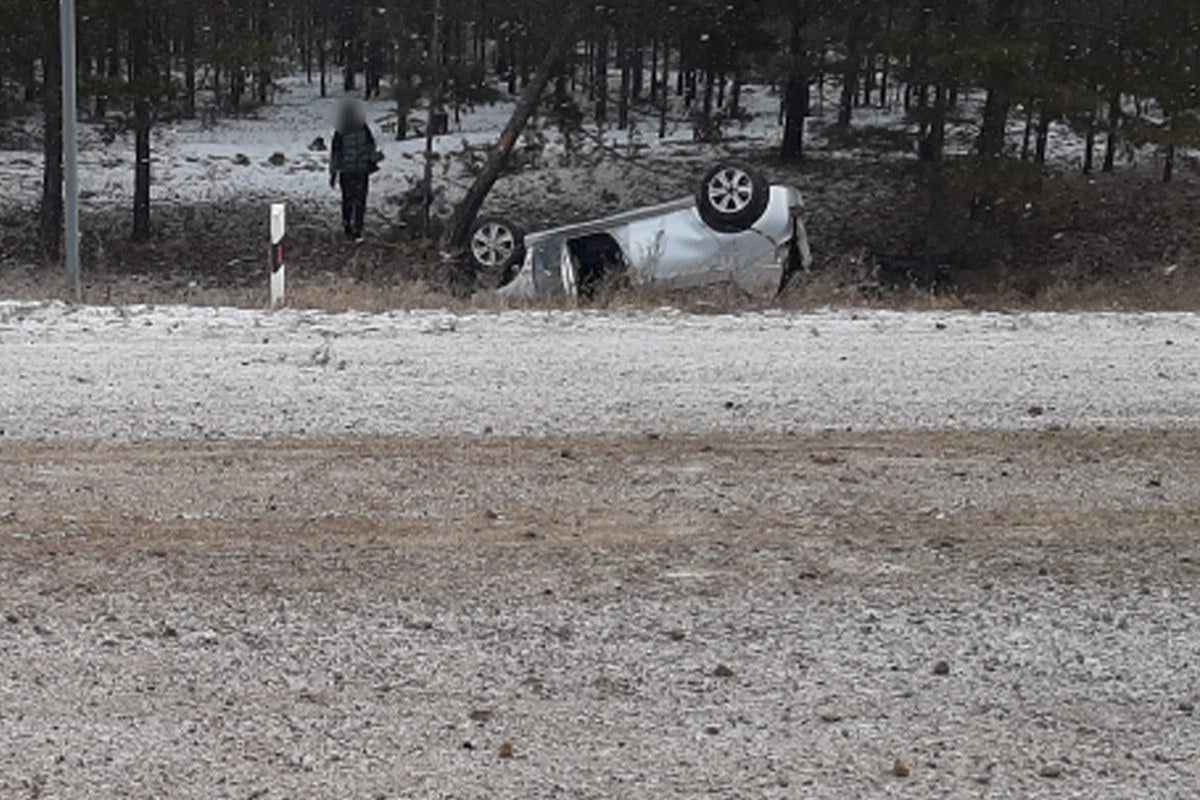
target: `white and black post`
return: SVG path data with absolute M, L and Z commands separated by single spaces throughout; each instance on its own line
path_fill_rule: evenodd
M 269 257 L 270 275 L 270 305 L 272 309 L 277 308 L 285 303 L 285 251 L 284 242 L 286 230 L 286 212 L 285 205 L 281 203 L 273 203 L 270 208 L 270 253 Z

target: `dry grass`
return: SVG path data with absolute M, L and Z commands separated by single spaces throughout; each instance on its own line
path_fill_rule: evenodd
M 1200 177 L 1184 171 L 1173 185 L 1163 186 L 1150 171 L 1131 168 L 1089 179 L 1076 175 L 1045 175 L 1034 206 L 1013 203 L 985 239 L 973 238 L 975 248 L 987 256 L 974 269 L 956 274 L 954 292 L 938 296 L 920 290 L 878 293 L 863 290 L 872 282 L 868 251 L 915 254 L 923 204 L 911 163 L 816 160 L 797 166 L 772 165 L 775 178 L 802 186 L 809 203 L 808 225 L 817 261 L 814 271 L 793 281 L 780 297 L 754 297 L 731 287 L 671 292 L 613 284 L 601 286 L 586 307 L 609 310 L 646 309 L 668 306 L 695 313 L 743 312 L 774 308 L 801 310 L 828 307 L 932 309 L 1135 310 L 1200 310 L 1200 229 L 1193 218 L 1200 201 Z M 99 304 L 188 304 L 255 308 L 267 305 L 265 263 L 247 255 L 261 252 L 264 233 L 254 212 L 262 204 L 249 197 L 237 208 L 164 208 L 157 211 L 155 242 L 135 246 L 124 240 L 124 210 L 88 219 L 83 302 Z M 290 245 L 298 260 L 289 266 L 289 304 L 303 309 L 376 311 L 425 307 L 496 310 L 509 306 L 484 291 L 468 298 L 455 290 L 435 251 L 385 229 L 365 245 L 351 247 L 320 224 L 321 208 L 299 209 Z M 0 298 L 74 301 L 75 293 L 56 266 L 34 268 L 36 235 L 30 214 L 0 214 Z M 575 303 L 561 300 L 542 300 L 522 306 L 539 309 L 573 307 Z M 257 223 L 230 229 L 229 218 L 255 219 Z
M 697 314 L 740 313 L 770 310 L 808 311 L 826 308 L 929 310 L 1018 310 L 1073 311 L 1134 310 L 1200 311 L 1200 266 L 1193 265 L 1124 280 L 1104 279 L 1078 286 L 1063 282 L 1029 293 L 1010 285 L 980 290 L 968 288 L 942 295 L 919 290 L 870 293 L 854 275 L 839 271 L 815 272 L 796 280 L 780 297 L 756 297 L 729 285 L 684 291 L 667 291 L 644 287 L 603 288 L 590 302 L 551 297 L 517 304 L 484 292 L 465 298 L 418 279 L 380 282 L 328 275 L 292 278 L 288 287 L 288 307 L 332 312 L 359 311 L 375 313 L 398 309 L 436 308 L 495 311 L 513 308 L 540 310 L 579 308 L 610 311 L 652 310 L 666 307 Z M 83 284 L 82 300 L 86 305 L 159 305 L 182 304 L 213 307 L 266 308 L 268 301 L 266 280 L 258 287 L 193 285 L 169 278 L 106 275 L 93 277 Z M 74 286 L 63 275 L 11 271 L 0 274 L 0 299 L 34 302 L 53 300 L 71 303 L 75 300 Z

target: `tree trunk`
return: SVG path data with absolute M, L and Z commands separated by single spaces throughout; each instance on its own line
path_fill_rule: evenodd
M 879 108 L 889 109 L 888 94 L 891 65 L 891 54 L 885 50 L 882 54 L 882 60 L 879 90 Z M 888 0 L 886 7 L 886 18 L 884 31 L 886 39 L 890 40 L 894 27 L 895 16 L 894 5 L 894 0 Z
M 853 110 L 857 96 L 862 57 L 860 50 L 859 20 L 857 16 L 850 21 L 847 43 L 847 51 L 842 73 L 842 89 L 837 122 L 837 126 L 841 128 L 848 128 L 852 120 Z
M 871 98 L 875 88 L 876 70 L 874 53 L 868 53 L 865 59 L 865 71 L 863 72 L 862 87 L 862 99 L 859 107 L 869 107 L 871 103 Z
M 264 2 L 260 13 L 258 31 L 258 48 L 265 48 L 259 52 L 257 60 L 257 92 L 259 105 L 267 104 L 271 82 L 270 59 L 269 51 L 273 42 L 274 28 L 272 17 L 273 12 L 269 0 Z
M 1042 106 L 1039 110 L 1039 117 L 1036 144 L 1036 149 L 1035 162 L 1040 165 L 1044 165 L 1046 161 L 1048 146 L 1048 140 L 1050 124 L 1050 113 L 1046 107 L 1046 103 L 1044 100 Z
M 1085 148 L 1083 166 L 1083 175 L 1090 175 L 1094 169 L 1094 157 L 1096 133 L 1095 115 L 1093 113 L 1088 120 L 1085 138 Z
M 1028 161 L 1031 152 L 1032 135 L 1034 124 L 1034 98 L 1029 98 L 1026 102 L 1021 154 L 1021 161 Z
M 631 89 L 631 68 L 629 62 L 629 51 L 623 36 L 618 39 L 617 52 L 618 63 L 620 70 L 620 81 L 618 103 L 618 129 L 623 130 L 627 129 L 629 124 L 629 105 Z
M 545 52 L 541 62 L 522 93 L 501 135 L 497 146 L 490 154 L 487 162 L 455 209 L 447 231 L 446 241 L 450 249 L 461 252 L 466 246 L 475 220 L 483 203 L 507 162 L 512 150 L 537 106 L 545 88 L 555 70 L 559 68 L 574 41 L 581 15 L 578 7 L 573 6 L 557 35 Z
M 23 68 L 22 82 L 23 88 L 22 96 L 25 103 L 33 103 L 37 98 L 36 63 L 35 59 L 30 58 L 26 60 L 22 66 Z
M 312 36 L 312 13 L 306 13 L 301 24 L 302 59 L 305 73 L 306 83 L 311 85 L 313 81 Z
M 146 242 L 150 235 L 150 158 L 151 108 L 150 97 L 152 79 L 148 53 L 149 38 L 147 24 L 148 9 L 140 7 L 130 31 L 131 67 L 133 76 L 135 149 L 135 177 L 133 219 L 133 240 Z
M 422 185 L 423 193 L 423 233 L 429 237 L 431 226 L 431 212 L 433 200 L 433 152 L 435 116 L 440 108 L 442 96 L 441 41 L 442 0 L 435 0 L 432 28 L 430 59 L 431 65 L 430 90 L 427 96 L 427 112 L 425 138 L 425 155 Z
M 798 9 L 791 14 L 789 41 L 789 69 L 785 91 L 784 106 L 784 127 L 781 155 L 784 160 L 798 160 L 804 157 L 804 135 L 805 119 L 809 112 L 810 96 L 802 33 L 803 22 Z
M 651 52 L 650 77 L 651 81 L 650 88 L 650 103 L 653 105 L 657 103 L 659 92 L 659 78 L 658 74 L 659 52 L 659 36 L 652 37 Z
M 940 83 L 934 89 L 934 98 L 933 109 L 928 124 L 926 138 L 920 152 L 920 160 L 927 162 L 938 162 L 942 161 L 944 153 L 948 87 Z
M 194 118 L 196 111 L 196 67 L 195 58 L 196 44 L 195 17 L 192 4 L 188 4 L 184 22 L 184 74 L 185 81 L 184 104 L 184 118 Z
M 348 94 L 356 91 L 359 56 L 359 21 L 355 15 L 358 10 L 356 3 L 343 3 L 342 14 L 342 50 L 344 62 L 343 90 Z
M 40 213 L 40 240 L 43 253 L 48 260 L 57 260 L 60 254 L 63 219 L 63 149 L 61 93 L 61 67 L 58 28 L 51 13 L 46 21 L 43 35 L 45 39 L 44 52 L 44 81 L 42 97 L 44 120 L 43 143 L 43 180 Z M 57 9 L 57 5 L 52 5 L 51 9 Z
M 510 95 L 517 95 L 518 88 L 517 84 L 518 80 L 518 72 L 516 62 L 516 53 L 515 44 L 509 40 L 506 47 L 507 53 L 506 64 L 504 73 L 507 81 L 507 90 Z
M 1110 173 L 1114 171 L 1118 134 L 1118 128 L 1121 116 L 1121 95 L 1117 93 L 1110 97 L 1108 115 L 1108 132 L 1102 169 L 1103 172 Z
M 714 72 L 710 69 L 706 69 L 704 75 L 704 88 L 702 104 L 702 110 L 704 121 L 711 119 L 713 111 L 715 80 Z
M 328 28 L 327 17 L 323 14 L 321 21 L 320 32 L 320 39 L 317 44 L 317 48 L 320 91 L 320 98 L 327 98 L 328 71 L 327 66 L 327 52 Z
M 984 160 L 998 159 L 1003 153 L 1006 139 L 1006 127 L 1011 105 L 1012 66 L 1001 59 L 1007 58 L 1007 49 L 998 46 L 1014 39 L 1018 31 L 1017 0 L 993 0 L 991 28 L 999 53 L 988 67 L 986 77 L 987 92 L 981 129 L 977 141 L 977 151 Z
M 106 28 L 105 35 L 105 58 L 106 64 L 104 74 L 107 78 L 105 87 L 97 98 L 96 107 L 97 116 L 103 118 L 107 113 L 110 98 L 109 93 L 121 73 L 120 56 L 120 39 L 119 30 L 115 22 L 111 22 Z
M 595 76 L 594 81 L 595 103 L 595 123 L 602 128 L 607 124 L 607 96 L 608 86 L 607 82 L 608 62 L 608 41 L 606 33 L 601 33 L 595 44 Z
M 659 88 L 659 127 L 658 136 L 660 140 L 665 138 L 667 134 L 667 119 L 670 100 L 669 82 L 670 60 L 670 40 L 665 35 L 662 40 L 662 70 Z
M 631 73 L 631 96 L 636 100 L 640 100 L 643 94 L 644 88 L 644 74 L 645 70 L 644 57 L 644 50 L 640 38 L 631 52 L 632 62 L 629 66 Z

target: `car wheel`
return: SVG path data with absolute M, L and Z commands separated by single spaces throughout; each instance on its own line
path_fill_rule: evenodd
M 524 232 L 509 220 L 499 217 L 485 217 L 478 220 L 474 226 L 469 241 L 469 258 L 479 280 L 494 286 L 500 286 L 512 279 L 524 259 Z
M 716 166 L 704 176 L 697 194 L 697 208 L 702 219 L 711 228 L 722 233 L 738 233 L 748 229 L 761 218 L 768 206 L 770 197 L 770 185 L 763 175 L 752 168 L 738 164 L 724 163 Z

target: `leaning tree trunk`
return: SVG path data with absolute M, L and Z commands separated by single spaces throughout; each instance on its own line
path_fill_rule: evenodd
M 450 249 L 460 252 L 466 247 L 474 222 L 483 203 L 507 162 L 518 138 L 536 109 L 542 94 L 550 78 L 563 61 L 575 38 L 581 19 L 579 7 L 572 7 L 555 38 L 545 52 L 537 69 L 525 87 L 501 135 L 497 146 L 491 153 L 485 165 L 455 209 L 447 229 L 446 242 Z

